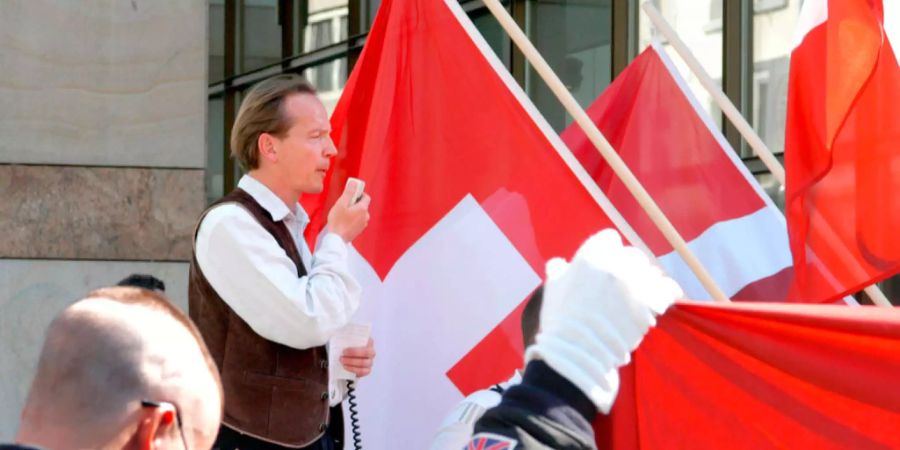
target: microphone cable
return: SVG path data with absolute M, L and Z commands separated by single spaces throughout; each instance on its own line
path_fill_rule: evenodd
M 348 408 L 350 412 L 350 424 L 354 449 L 357 450 L 361 450 L 361 438 L 358 414 L 358 405 L 355 393 L 355 384 L 353 380 L 347 380 Z

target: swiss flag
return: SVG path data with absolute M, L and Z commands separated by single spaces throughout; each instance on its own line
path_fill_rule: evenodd
M 599 229 L 615 226 L 630 236 L 623 222 L 614 223 L 598 204 L 604 201 L 602 194 L 531 104 L 454 0 L 383 0 L 366 45 L 332 117 L 333 137 L 339 151 L 322 195 L 301 199 L 314 220 L 307 230 L 307 240 L 319 234 L 328 208 L 340 193 L 348 176 L 364 179 L 372 201 L 370 226 L 354 241 L 353 271 L 364 287 L 359 320 L 371 321 L 378 354 L 372 375 L 361 380 L 357 389 L 363 438 L 366 449 L 425 448 L 446 413 L 468 392 L 505 379 L 521 364 L 522 344 L 517 322 L 518 307 L 541 280 L 545 261 L 554 256 L 571 256 L 579 244 Z
M 787 300 L 792 277 L 792 266 L 784 217 L 738 158 L 716 126 L 699 105 L 665 53 L 655 45 L 648 48 L 633 61 L 586 111 L 673 224 L 725 293 L 734 300 Z M 595 180 L 616 208 L 656 256 L 669 275 L 676 279 L 691 299 L 708 299 L 709 295 L 606 163 L 578 126 L 574 125 L 562 133 L 562 138 Z
M 799 288 L 813 300 L 828 300 L 859 290 L 900 271 L 900 241 L 896 235 L 900 222 L 900 101 L 900 69 L 897 50 L 900 45 L 900 7 L 897 1 L 867 0 L 809 0 L 803 4 L 798 35 L 792 55 L 789 87 L 785 150 L 786 174 L 786 206 L 791 244 Z M 821 262 L 834 277 L 824 280 L 809 268 Z

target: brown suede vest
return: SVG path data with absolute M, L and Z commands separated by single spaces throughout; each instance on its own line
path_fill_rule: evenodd
M 260 439 L 291 447 L 303 447 L 322 437 L 329 420 L 328 378 L 327 356 L 325 346 L 301 350 L 270 341 L 260 336 L 224 302 L 211 286 L 198 265 L 195 248 L 189 277 L 189 315 L 197 325 L 220 371 L 225 395 L 224 425 Z M 238 188 L 209 207 L 201 216 L 194 234 L 195 245 L 199 224 L 213 207 L 226 203 L 236 203 L 245 208 L 271 235 L 296 265 L 299 278 L 307 274 L 294 241 L 284 223 L 273 221 L 271 215 L 244 191 Z

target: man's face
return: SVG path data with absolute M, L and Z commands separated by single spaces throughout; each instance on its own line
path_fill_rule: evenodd
M 274 145 L 278 160 L 279 171 L 288 185 L 296 191 L 304 193 L 320 193 L 324 186 L 324 178 L 333 156 L 338 153 L 330 137 L 331 128 L 326 109 L 314 94 L 298 94 L 289 95 L 285 100 L 284 111 L 291 122 L 291 126 L 282 138 L 274 137 Z

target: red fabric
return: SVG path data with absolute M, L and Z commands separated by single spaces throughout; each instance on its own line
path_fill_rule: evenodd
M 688 242 L 717 222 L 738 218 L 763 208 L 765 204 L 727 156 L 677 85 L 653 47 L 647 47 L 585 111 Z M 655 255 L 670 253 L 672 248 L 577 124 L 572 124 L 560 136 Z
M 384 0 L 359 60 L 332 116 L 333 137 L 339 153 L 326 180 L 326 188 L 322 195 L 306 196 L 300 201 L 313 219 L 305 234 L 311 244 L 324 226 L 327 210 L 343 189 L 347 176 L 362 178 L 372 199 L 369 226 L 352 244 L 383 280 L 401 255 L 467 195 L 471 195 L 539 276 L 543 277 L 545 261 L 554 256 L 571 256 L 579 244 L 595 231 L 614 226 L 582 186 L 443 1 L 426 0 Z M 448 376 L 463 394 L 505 379 L 522 363 L 521 339 L 510 341 L 509 333 L 519 334 L 518 313 L 514 311 L 449 371 Z M 403 370 L 383 366 L 380 370 Z
M 340 194 L 348 176 L 362 178 L 372 199 L 370 225 L 353 243 L 382 279 L 405 250 L 467 194 L 473 195 L 538 273 L 543 273 L 543 263 L 553 256 L 570 255 L 589 234 L 613 225 L 581 185 L 442 1 L 383 1 L 376 22 L 331 119 L 334 140 L 339 150 L 323 194 L 300 199 L 313 219 L 305 235 L 312 242 L 323 227 L 327 209 Z
M 599 448 L 644 449 L 668 448 L 717 449 L 722 447 L 744 449 L 797 448 L 900 448 L 900 391 L 895 388 L 900 380 L 900 310 L 869 307 L 850 308 L 832 305 L 760 304 L 708 304 L 680 303 L 667 312 L 634 353 L 632 364 L 622 369 L 623 385 L 610 416 L 602 416 L 596 424 Z
M 900 240 L 894 235 L 900 223 L 900 196 L 895 194 L 900 185 L 900 73 L 895 52 L 883 29 L 882 0 L 828 0 L 826 21 L 810 30 L 792 54 L 785 142 L 786 188 L 786 209 L 798 288 L 814 300 L 825 301 L 841 297 L 900 271 Z M 824 278 L 816 274 L 818 263 L 826 267 L 833 277 Z
M 739 242 L 731 236 L 720 236 L 716 245 L 696 249 L 697 256 L 709 268 L 726 267 L 728 280 L 714 276 L 719 284 L 732 298 L 746 300 L 786 300 L 790 281 L 790 257 L 782 214 L 773 206 L 768 205 L 745 170 L 736 159 L 727 154 L 731 149 L 722 147 L 725 138 L 704 123 L 653 47 L 648 47 L 628 66 L 586 111 L 591 118 L 686 241 L 690 242 L 719 223 L 745 218 L 751 222 L 761 219 L 776 224 L 781 235 L 780 246 L 769 230 L 751 223 Z M 595 180 L 616 208 L 656 256 L 668 255 L 673 249 L 578 126 L 573 124 L 561 134 L 563 140 Z M 768 247 L 761 259 L 749 261 L 744 256 L 751 247 Z M 686 288 L 693 279 L 693 273 L 669 271 Z M 700 294 L 688 291 L 691 299 L 709 298 L 702 288 Z

